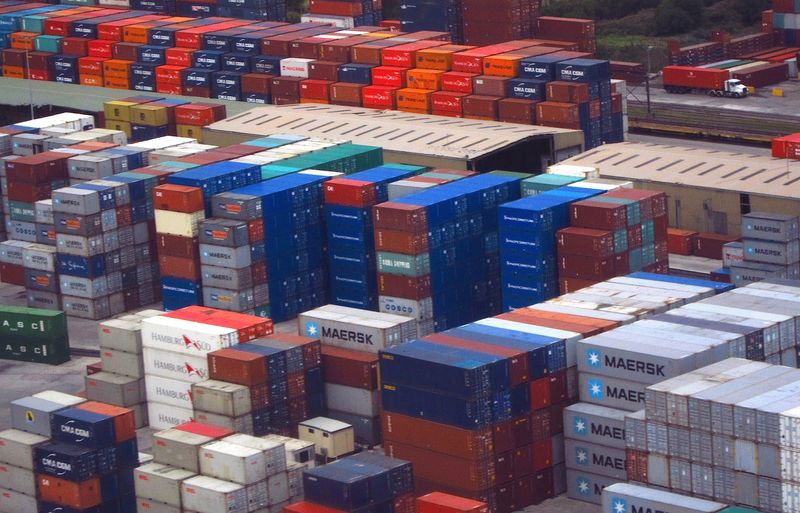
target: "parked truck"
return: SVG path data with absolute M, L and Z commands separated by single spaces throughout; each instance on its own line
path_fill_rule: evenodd
M 663 81 L 665 90 L 669 93 L 688 93 L 695 89 L 705 91 L 711 96 L 739 98 L 747 97 L 748 92 L 747 87 L 739 80 L 730 77 L 730 72 L 726 69 L 701 68 L 686 66 L 668 66 L 663 69 Z

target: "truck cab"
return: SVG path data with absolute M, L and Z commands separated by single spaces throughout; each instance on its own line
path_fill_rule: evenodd
M 710 90 L 708 95 L 715 96 L 722 96 L 738 98 L 748 96 L 748 88 L 738 79 L 729 79 L 724 82 L 724 91 L 714 90 Z

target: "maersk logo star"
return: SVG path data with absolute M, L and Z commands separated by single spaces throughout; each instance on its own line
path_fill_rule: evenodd
M 611 513 L 627 513 L 627 502 L 623 499 L 616 498 L 612 499 L 611 506 Z
M 306 325 L 306 332 L 307 336 L 314 338 L 318 336 L 319 332 L 319 327 L 317 323 L 311 322 L 307 322 Z
M 596 350 L 588 350 L 587 353 L 587 362 L 590 367 L 601 367 L 601 353 Z
M 575 452 L 575 459 L 577 464 L 582 465 L 587 465 L 589 461 L 588 454 L 588 450 L 582 447 L 576 447 Z
M 573 427 L 574 433 L 578 435 L 586 435 L 588 428 L 588 423 L 585 418 L 581 417 L 575 417 Z
M 590 483 L 587 479 L 583 478 L 578 478 L 577 483 L 577 489 L 580 495 L 588 495 L 591 489 Z
M 596 380 L 588 380 L 588 390 L 590 397 L 594 399 L 598 399 L 602 400 L 604 398 L 603 385 L 602 381 Z

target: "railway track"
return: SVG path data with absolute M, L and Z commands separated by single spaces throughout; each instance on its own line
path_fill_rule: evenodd
M 771 114 L 761 115 L 755 112 L 713 108 L 676 104 L 668 104 L 655 103 L 651 104 L 651 116 L 647 116 L 646 106 L 645 102 L 629 102 L 628 107 L 629 126 L 633 129 L 697 137 L 721 138 L 766 144 L 776 137 L 791 133 L 800 132 L 800 119 L 796 117 Z

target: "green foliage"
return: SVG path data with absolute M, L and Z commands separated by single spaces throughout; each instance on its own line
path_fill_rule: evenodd
M 689 32 L 699 26 L 702 20 L 703 12 L 702 0 L 662 0 L 655 11 L 653 30 L 653 35 L 663 36 L 667 36 Z
M 762 11 L 771 8 L 771 0 L 733 0 L 733 9 L 739 14 L 741 22 L 748 25 L 760 21 Z

